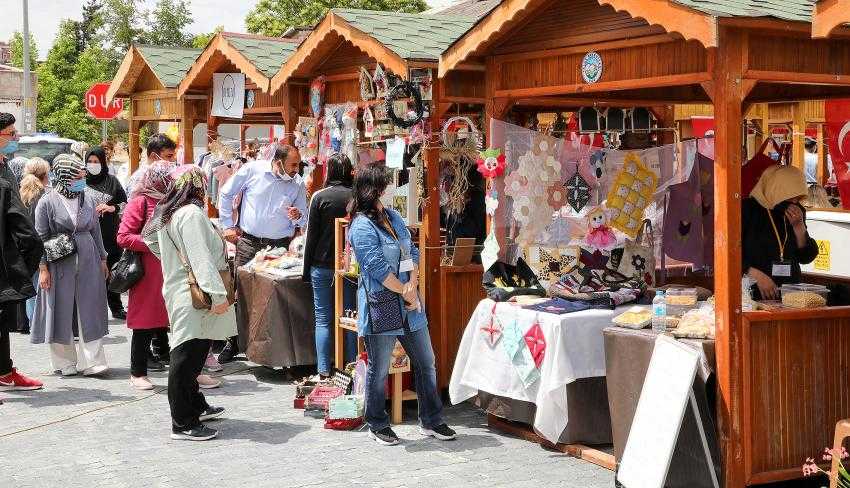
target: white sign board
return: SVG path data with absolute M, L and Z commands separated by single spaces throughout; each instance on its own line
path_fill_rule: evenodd
M 245 102 L 245 75 L 240 73 L 213 73 L 213 101 L 211 113 L 213 116 L 240 119 L 243 117 L 243 110 Z
M 618 481 L 626 488 L 664 488 L 670 464 L 677 442 L 686 407 L 692 394 L 691 390 L 700 358 L 698 352 L 668 336 L 660 335 L 656 341 L 617 476 Z

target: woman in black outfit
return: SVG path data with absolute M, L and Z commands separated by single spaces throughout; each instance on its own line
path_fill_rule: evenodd
M 328 172 L 325 187 L 313 195 L 310 204 L 304 253 L 303 280 L 312 283 L 315 312 L 316 331 L 315 335 L 318 371 L 319 375 L 326 377 L 331 374 L 331 347 L 333 335 L 331 328 L 334 316 L 334 273 L 336 260 L 334 247 L 335 219 L 347 217 L 347 206 L 352 197 L 353 165 L 346 155 L 337 153 L 331 156 L 327 163 Z M 354 341 L 354 336 L 350 334 L 345 335 Z
M 127 197 L 125 191 L 117 178 L 109 174 L 105 151 L 98 146 L 89 151 L 86 157 L 86 183 L 89 188 L 105 195 L 95 195 L 96 210 L 100 217 L 100 225 L 103 243 L 108 255 L 107 263 L 110 268 L 120 259 L 122 252 L 116 241 L 120 220 L 120 214 L 127 202 Z M 114 319 L 125 320 L 127 316 L 122 303 L 120 294 L 107 291 L 107 303 Z
M 770 167 L 764 172 L 749 198 L 742 202 L 742 248 L 743 270 L 755 283 L 752 290 L 753 299 L 776 300 L 780 298 L 779 287 L 784 284 L 801 282 L 801 264 L 809 264 L 818 256 L 818 245 L 807 233 L 805 210 L 799 203 L 808 193 L 804 175 L 797 167 L 777 165 Z

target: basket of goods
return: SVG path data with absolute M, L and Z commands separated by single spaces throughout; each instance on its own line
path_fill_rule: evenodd
M 333 399 L 345 394 L 344 390 L 338 387 L 321 385 L 315 387 L 311 393 L 307 396 L 305 404 L 305 416 L 309 416 L 317 418 L 324 418 L 328 409 L 329 402 Z
M 823 307 L 827 305 L 827 298 L 829 291 L 825 286 L 806 284 L 786 284 L 781 287 L 781 299 L 783 307 L 802 309 Z
M 630 308 L 626 311 L 613 319 L 613 323 L 621 327 L 636 329 L 641 329 L 650 325 L 652 320 L 652 311 L 646 308 L 637 306 Z

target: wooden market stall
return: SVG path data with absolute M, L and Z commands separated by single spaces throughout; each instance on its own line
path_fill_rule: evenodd
M 206 120 L 207 106 L 207 94 L 193 94 L 182 97 L 178 96 L 178 86 L 201 51 L 196 49 L 181 48 L 134 44 L 126 54 L 107 92 L 108 103 L 116 97 L 127 98 L 129 102 L 128 114 L 129 130 L 128 150 L 130 161 L 130 173 L 138 168 L 140 155 L 139 134 L 141 127 L 150 122 L 161 122 L 172 121 L 180 124 L 185 157 L 187 161 L 193 160 L 193 129 L 195 125 Z
M 484 65 L 471 63 L 458 64 L 442 79 L 436 77 L 439 57 L 448 46 L 475 24 L 478 16 L 456 16 L 464 11 L 455 9 L 450 15 L 411 14 L 347 9 L 332 9 L 271 80 L 271 93 L 275 96 L 287 86 L 305 86 L 318 77 L 324 76 L 324 104 L 357 103 L 361 114 L 365 106 L 373 108 L 386 103 L 383 98 L 364 101 L 361 96 L 360 75 L 362 70 L 373 71 L 378 63 L 388 72 L 410 81 L 412 72 L 431 78 L 431 97 L 428 118 L 432 134 L 439 134 L 442 122 L 449 114 L 481 112 L 484 100 Z M 439 205 L 436 198 L 430 196 L 422 205 L 422 222 L 420 226 L 421 269 L 428 270 L 420 275 L 437 359 L 438 383 L 442 388 L 447 384 L 459 338 L 468 317 L 481 295 L 480 266 L 446 268 L 440 265 L 442 255 Z M 436 195 L 439 191 L 438 136 L 432 136 L 423 146 L 427 194 Z M 474 15 L 481 15 L 496 4 L 490 1 L 482 12 L 477 2 L 470 2 L 477 10 Z M 301 103 L 308 103 L 306 92 L 302 94 Z
M 744 117 L 751 104 L 797 100 L 818 100 L 850 96 L 850 29 L 844 27 L 850 12 L 848 1 L 789 0 L 781 11 L 759 2 L 712 2 L 710 7 L 702 3 L 667 0 L 578 0 L 565 9 L 563 3 L 552 0 L 505 0 L 441 56 L 439 70 L 442 78 L 464 63 L 486 65 L 486 106 L 488 119 L 502 120 L 515 105 L 562 103 L 566 100 L 618 103 L 640 100 L 652 105 L 713 104 L 715 123 L 715 259 L 717 410 L 725 487 L 735 487 L 798 478 L 802 461 L 830 444 L 835 421 L 850 416 L 850 401 L 844 379 L 850 358 L 842 340 L 850 333 L 850 309 L 838 307 L 812 311 L 774 312 L 741 312 L 741 175 Z M 587 53 L 598 53 L 602 75 L 594 84 L 583 81 L 582 64 Z M 488 140 L 490 146 L 499 147 L 499 140 Z
M 218 138 L 217 127 L 221 124 L 240 124 L 240 144 L 244 145 L 245 129 L 252 124 L 283 124 L 285 133 L 291 133 L 297 114 L 306 107 L 295 104 L 304 99 L 304 87 L 286 87 L 271 93 L 271 78 L 295 50 L 306 32 L 302 30 L 295 30 L 284 37 L 276 38 L 227 32 L 220 32 L 213 37 L 188 71 L 178 88 L 178 95 L 182 98 L 198 95 L 208 96 L 212 102 L 214 95 L 213 90 L 213 74 L 218 73 L 241 73 L 245 75 L 245 104 L 242 118 L 218 117 L 212 114 L 212 103 L 209 104 L 205 119 L 208 125 L 208 135 L 211 140 Z

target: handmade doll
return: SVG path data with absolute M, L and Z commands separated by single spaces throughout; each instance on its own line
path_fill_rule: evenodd
M 611 250 L 617 245 L 617 239 L 613 231 L 608 225 L 608 217 L 603 206 L 597 206 L 590 211 L 586 216 L 588 227 L 588 232 L 586 236 L 586 243 L 591 247 L 600 250 Z

